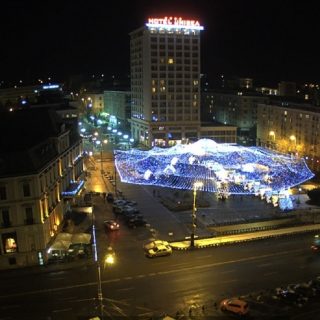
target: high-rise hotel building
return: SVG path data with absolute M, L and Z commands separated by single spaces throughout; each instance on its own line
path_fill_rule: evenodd
M 178 143 L 185 143 L 192 139 L 200 138 L 200 32 L 204 28 L 195 20 L 186 20 L 174 17 L 165 17 L 163 18 L 149 18 L 147 23 L 142 27 L 130 33 L 131 87 L 131 129 L 133 138 L 143 144 L 150 147 L 154 145 L 166 146 Z

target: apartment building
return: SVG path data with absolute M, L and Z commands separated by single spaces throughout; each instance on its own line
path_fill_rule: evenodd
M 259 104 L 257 115 L 257 144 L 266 147 L 272 148 L 285 153 L 290 153 L 299 157 L 304 157 L 307 163 L 312 170 L 316 171 L 320 171 L 320 108 L 312 105 L 304 103 L 294 103 L 284 99 L 275 99 L 266 104 Z

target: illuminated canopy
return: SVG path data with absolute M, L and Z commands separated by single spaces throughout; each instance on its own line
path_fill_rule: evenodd
M 246 147 L 228 144 L 218 144 L 209 139 L 202 139 L 192 144 L 175 146 L 170 148 L 161 148 L 155 147 L 148 151 L 133 149 L 126 151 L 115 150 L 115 163 L 122 182 L 137 184 L 153 185 L 181 189 L 193 189 L 194 183 L 199 181 L 203 183 L 201 190 L 209 192 L 227 192 L 231 194 L 256 194 L 263 189 L 277 191 L 288 189 L 312 178 L 314 174 L 310 171 L 303 159 L 282 154 L 259 147 Z

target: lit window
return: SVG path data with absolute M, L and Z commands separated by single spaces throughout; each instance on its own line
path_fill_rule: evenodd
M 193 85 L 198 85 L 198 80 L 193 80 Z
M 9 234 L 3 234 L 2 237 L 3 242 L 4 246 L 4 252 L 6 253 L 10 253 L 17 252 L 16 234 L 17 233 L 11 233 Z
M 156 92 L 156 88 L 154 86 L 152 89 L 152 93 L 155 93 Z
M 173 64 L 174 62 L 173 58 L 169 58 L 168 60 L 168 64 Z
M 160 91 L 163 92 L 167 89 L 163 86 L 163 87 L 160 88 Z

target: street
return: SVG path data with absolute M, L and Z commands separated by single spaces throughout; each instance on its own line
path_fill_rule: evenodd
M 286 284 L 306 281 L 318 275 L 320 264 L 320 257 L 313 256 L 309 250 L 310 235 L 297 236 L 290 238 L 276 239 L 222 247 L 183 252 L 176 251 L 169 257 L 150 259 L 144 257 L 136 229 L 130 236 L 136 241 L 125 250 L 124 245 L 127 239 L 119 239 L 119 249 L 116 265 L 102 272 L 102 285 L 105 308 L 110 314 L 129 317 L 147 315 L 164 312 L 175 314 L 178 310 L 187 311 L 192 305 L 211 307 L 225 297 L 237 296 L 268 289 L 273 289 Z M 26 276 L 17 276 L 6 277 L 1 273 L 2 293 L 0 297 L 1 319 L 49 319 L 76 319 L 80 316 L 92 315 L 97 302 L 92 299 L 96 297 L 97 287 L 95 265 L 48 273 L 30 274 Z
M 142 246 L 150 237 L 182 238 L 190 232 L 186 223 L 161 205 L 149 189 L 142 186 L 122 185 L 118 180 L 117 185 L 129 199 L 137 200 L 139 208 L 148 221 L 148 226 L 131 229 L 120 223 L 120 231 L 106 233 L 103 227 L 103 220 L 115 218 L 111 205 L 100 196 L 93 197 L 95 221 L 97 232 L 97 247 L 102 269 L 101 282 L 105 315 L 127 318 L 138 317 L 143 320 L 162 313 L 174 315 L 179 312 L 190 316 L 190 312 L 198 316 L 222 316 L 221 311 L 214 308 L 223 298 L 250 294 L 312 279 L 319 274 L 320 256 L 314 256 L 309 249 L 313 234 L 305 234 L 218 247 L 187 251 L 174 251 L 171 256 L 151 259 L 145 257 Z M 50 267 L 40 267 L 29 270 L 16 270 L 0 273 L 1 284 L 0 305 L 0 319 L 44 319 L 57 320 L 86 319 L 99 314 L 97 295 L 97 269 L 92 260 L 80 261 L 69 269 L 68 264 L 62 265 L 55 269 Z M 113 192 L 110 182 L 101 178 L 99 163 L 96 170 L 91 170 L 91 177 L 87 182 L 87 190 Z M 116 251 L 115 265 L 105 267 L 102 262 L 109 245 Z M 104 161 L 103 166 L 104 171 L 113 172 L 113 161 Z M 264 314 L 252 309 L 252 316 L 258 317 Z M 198 232 L 205 232 L 199 228 Z

